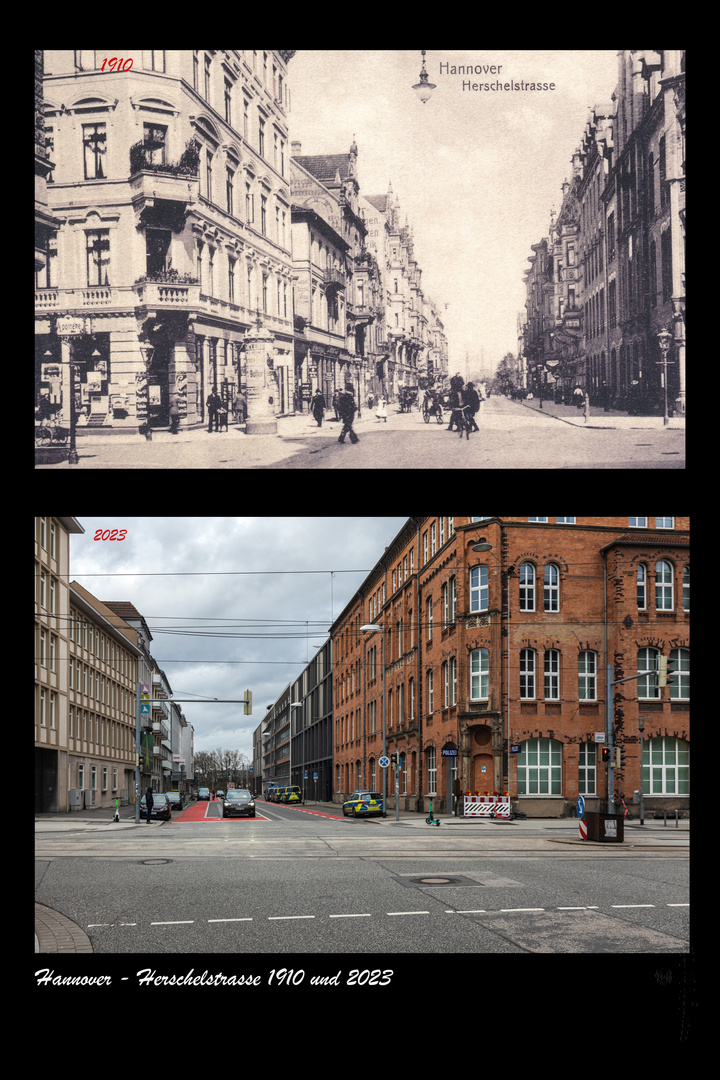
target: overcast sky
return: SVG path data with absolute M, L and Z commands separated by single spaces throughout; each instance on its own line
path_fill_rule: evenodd
M 466 349 L 478 355 L 484 345 L 486 365 L 493 366 L 508 351 L 517 352 L 517 314 L 525 309 L 524 277 L 532 245 L 548 234 L 551 208 L 560 209 L 562 180 L 571 178 L 571 156 L 581 140 L 590 106 L 610 101 L 617 79 L 617 54 L 613 51 L 433 51 L 426 52 L 429 81 L 437 85 L 429 101 L 422 105 L 411 88 L 419 79 L 421 59 L 419 51 L 298 51 L 287 69 L 291 91 L 290 139 L 302 141 L 302 154 L 345 153 L 356 138 L 360 189 L 364 195 L 386 194 L 390 180 L 413 230 L 424 291 L 442 306 L 452 367 L 462 369 Z M 515 81 L 556 83 L 553 91 L 504 92 L 463 91 L 462 84 L 468 77 L 474 82 Z M 501 74 L 462 76 L 439 73 L 441 64 L 502 66 Z
M 247 688 L 253 692 L 253 716 L 244 716 L 242 705 L 183 703 L 186 719 L 194 726 L 194 750 L 237 749 L 252 757 L 252 733 L 281 692 L 296 678 L 327 638 L 330 626 L 408 518 L 101 518 L 78 516 L 85 533 L 70 536 L 70 576 L 101 601 L 130 601 L 143 614 L 152 634 L 151 652 L 168 677 L 175 697 L 203 696 L 230 699 L 242 698 Z M 127 529 L 125 541 L 94 541 L 96 530 Z

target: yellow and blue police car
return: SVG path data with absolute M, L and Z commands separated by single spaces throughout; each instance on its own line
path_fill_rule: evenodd
M 277 795 L 276 801 L 287 804 L 295 804 L 301 802 L 301 791 L 300 787 L 295 785 L 296 786 L 288 786 L 280 788 Z
M 348 800 L 343 803 L 343 815 L 346 816 L 352 815 L 356 817 L 361 816 L 378 815 L 382 815 L 383 811 L 383 798 L 382 793 L 366 790 L 358 790 L 351 794 Z

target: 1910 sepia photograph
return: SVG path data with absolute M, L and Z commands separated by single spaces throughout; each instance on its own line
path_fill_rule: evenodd
M 581 51 L 117 51 L 45 50 L 35 52 L 35 464 L 37 469 L 685 469 L 685 51 Z

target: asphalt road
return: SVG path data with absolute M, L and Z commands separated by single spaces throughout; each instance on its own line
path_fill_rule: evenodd
M 688 848 L 585 846 L 570 839 L 568 823 L 543 823 L 544 827 L 483 829 L 472 825 L 438 830 L 392 827 L 366 820 L 336 819 L 260 803 L 256 819 L 207 820 L 133 826 L 117 832 L 53 831 L 52 824 L 36 823 L 36 901 L 63 914 L 87 933 L 96 954 L 239 954 L 262 957 L 264 973 L 291 962 L 293 954 L 386 957 L 409 953 L 446 954 L 617 953 L 685 954 L 689 949 Z

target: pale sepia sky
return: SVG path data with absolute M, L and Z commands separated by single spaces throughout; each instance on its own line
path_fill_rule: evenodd
M 524 276 L 532 246 L 548 233 L 551 208 L 560 209 L 562 180 L 571 176 L 571 155 L 581 140 L 590 106 L 609 103 L 618 78 L 616 51 L 427 51 L 427 71 L 436 88 L 427 104 L 419 102 L 411 86 L 419 81 L 421 58 L 419 51 L 298 51 L 288 66 L 291 92 L 290 139 L 302 142 L 302 154 L 347 153 L 354 136 L 358 145 L 358 169 L 361 192 L 366 195 L 385 194 L 390 180 L 413 230 L 416 256 L 423 272 L 423 290 L 443 307 L 452 368 L 462 368 L 466 349 L 479 359 L 481 345 L 490 368 L 508 351 L 517 352 L 517 313 L 524 310 Z M 499 92 L 462 90 L 464 82 L 555 82 L 555 91 Z M 441 75 L 440 64 L 502 66 L 501 74 Z

